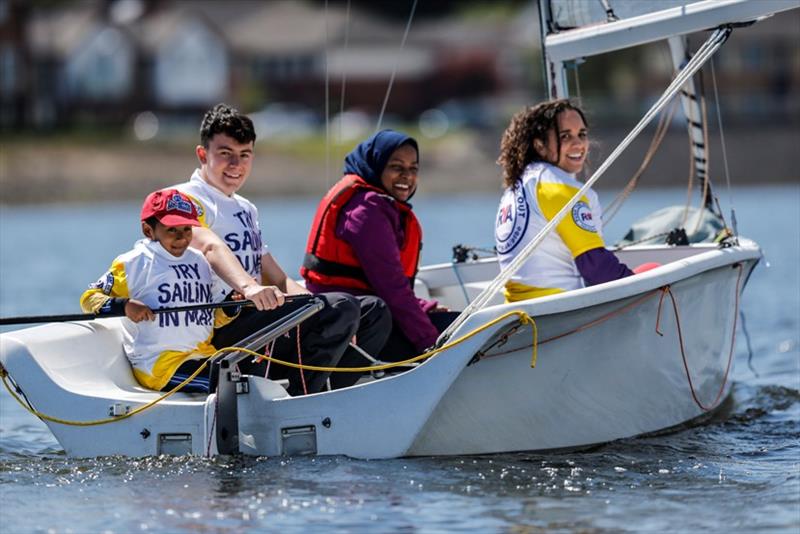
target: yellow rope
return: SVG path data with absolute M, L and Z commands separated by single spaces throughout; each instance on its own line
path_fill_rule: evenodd
M 436 355 L 463 342 L 484 330 L 513 315 L 518 315 L 521 325 L 531 324 L 533 335 L 533 353 L 531 367 L 535 367 L 537 356 L 537 328 L 534 320 L 526 312 L 519 310 L 513 310 L 502 315 L 469 332 L 461 337 L 440 347 L 406 360 L 378 365 L 362 367 L 327 367 L 298 364 L 278 359 L 246 349 L 234 347 L 221 348 L 218 352 L 240 352 L 253 356 L 259 360 L 265 360 L 293 368 L 312 371 L 333 372 L 355 372 L 359 373 L 384 370 L 407 365 Z
M 247 349 L 235 347 L 221 348 L 201 365 L 196 371 L 173 389 L 154 400 L 120 416 L 88 421 L 75 421 L 58 418 L 44 414 L 22 401 L 8 383 L 8 374 L 4 367 L 0 364 L 0 376 L 4 385 L 13 398 L 27 411 L 40 419 L 69 426 L 79 426 L 83 427 L 101 425 L 120 421 L 140 413 L 154 406 L 177 392 L 190 382 L 204 370 L 210 360 L 218 354 L 225 352 L 240 352 L 251 355 L 263 360 L 267 360 L 293 368 L 317 371 L 334 372 L 367 372 L 388 369 L 409 364 L 433 356 L 457 345 L 511 316 L 517 315 L 521 325 L 531 324 L 532 328 L 533 340 L 531 367 L 535 367 L 537 356 L 537 341 L 538 331 L 535 321 L 526 312 L 519 310 L 515 310 L 506 313 L 469 332 L 463 336 L 440 347 L 410 359 L 370 367 L 336 368 L 305 365 L 288 362 L 263 355 Z

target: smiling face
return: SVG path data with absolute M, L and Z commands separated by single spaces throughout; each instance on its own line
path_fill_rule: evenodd
M 207 148 L 201 145 L 196 146 L 196 153 L 201 165 L 200 175 L 206 182 L 229 196 L 239 190 L 245 183 L 251 171 L 254 153 L 253 142 L 241 144 L 227 134 L 215 134 L 209 141 Z
M 407 201 L 416 189 L 418 170 L 418 155 L 416 149 L 412 146 L 407 144 L 401 146 L 394 151 L 390 157 L 381 175 L 381 183 L 386 190 L 391 196 L 400 201 Z
M 142 229 L 145 236 L 160 243 L 164 249 L 174 256 L 178 257 L 182 256 L 190 244 L 192 237 L 192 225 L 171 226 L 167 226 L 159 222 L 154 227 L 143 221 Z
M 539 139 L 534 140 L 534 147 L 538 154 L 546 161 L 555 165 L 570 174 L 576 174 L 582 170 L 588 153 L 588 131 L 580 114 L 571 108 L 560 112 L 557 118 L 557 129 L 550 129 L 547 133 L 547 144 L 542 143 Z

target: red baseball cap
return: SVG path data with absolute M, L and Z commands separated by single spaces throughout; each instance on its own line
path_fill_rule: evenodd
M 147 196 L 142 207 L 140 220 L 144 221 L 149 218 L 154 217 L 160 222 L 166 226 L 180 226 L 184 225 L 195 226 L 200 226 L 197 210 L 194 204 L 187 196 L 175 189 L 166 189 L 153 192 Z

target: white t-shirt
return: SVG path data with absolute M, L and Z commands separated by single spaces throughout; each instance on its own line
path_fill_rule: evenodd
M 196 206 L 200 223 L 215 232 L 228 246 L 243 267 L 257 282 L 261 284 L 261 257 L 268 252 L 268 247 L 263 243 L 260 229 L 257 209 L 250 201 L 237 194 L 228 196 L 202 179 L 198 168 L 188 181 L 174 187 L 190 197 Z M 233 290 L 228 284 L 215 275 L 215 281 L 213 290 L 215 302 L 221 300 Z
M 501 268 L 505 268 L 583 186 L 574 176 L 548 163 L 536 162 L 528 165 L 514 187 L 507 188 L 501 199 L 496 219 L 495 242 Z M 565 291 L 584 287 L 584 282 L 573 259 L 592 248 L 604 247 L 601 222 L 601 207 L 596 193 L 590 189 L 575 205 L 569 214 L 543 240 L 511 280 L 520 284 L 546 291 Z
M 93 295 L 137 299 L 152 309 L 169 308 L 195 304 L 207 304 L 212 302 L 212 273 L 208 262 L 198 250 L 189 247 L 180 257 L 173 256 L 159 243 L 146 238 L 136 242 L 133 249 L 117 257 L 107 272 L 81 296 L 82 307 L 90 307 Z M 206 358 L 215 352 L 210 342 L 217 315 L 213 309 L 156 314 L 155 320 L 135 323 L 127 318 L 122 319 L 124 349 L 138 381 L 147 387 L 158 390 L 163 387 L 181 364 L 187 360 Z

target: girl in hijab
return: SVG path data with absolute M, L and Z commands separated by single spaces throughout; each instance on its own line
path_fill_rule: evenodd
M 380 131 L 359 145 L 345 157 L 344 177 L 332 187 L 319 204 L 311 230 L 301 274 L 311 292 L 342 291 L 357 295 L 376 295 L 385 301 L 392 315 L 393 329 L 379 357 L 388 361 L 398 361 L 419 354 L 434 344 L 439 334 L 458 315 L 438 307 L 437 302 L 417 298 L 413 291 L 414 278 L 417 272 L 422 241 L 422 230 L 409 201 L 416 191 L 419 165 L 419 152 L 416 140 L 402 133 L 388 129 Z

